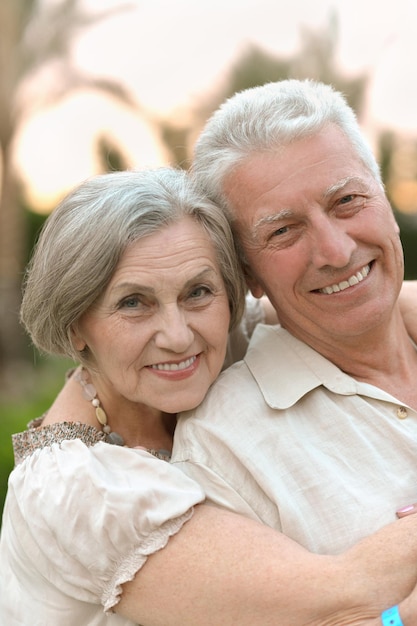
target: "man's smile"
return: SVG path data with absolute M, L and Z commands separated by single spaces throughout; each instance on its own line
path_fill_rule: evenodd
M 370 264 L 368 264 L 359 271 L 354 274 L 346 280 L 333 284 L 317 290 L 320 294 L 321 293 L 328 295 L 333 293 L 342 291 L 352 286 L 356 285 L 367 277 L 369 273 L 371 268 Z

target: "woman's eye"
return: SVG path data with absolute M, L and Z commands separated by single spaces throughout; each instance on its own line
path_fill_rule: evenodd
M 208 294 L 212 292 L 211 291 L 207 286 L 199 286 L 197 287 L 196 287 L 190 291 L 189 296 L 190 298 L 195 299 L 203 297 Z
M 120 308 L 125 308 L 129 309 L 136 308 L 140 303 L 139 297 L 135 296 L 131 296 L 122 300 L 120 304 Z

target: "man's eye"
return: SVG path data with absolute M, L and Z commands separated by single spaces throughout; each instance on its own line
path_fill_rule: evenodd
M 353 194 L 347 194 L 339 199 L 336 203 L 335 210 L 342 216 L 348 216 L 354 215 L 365 207 L 366 203 L 366 199 L 363 195 Z
M 278 237 L 282 235 L 287 233 L 289 231 L 289 227 L 287 226 L 283 226 L 273 231 L 271 236 L 273 237 L 278 236 Z
M 346 204 L 351 202 L 357 197 L 353 194 L 349 194 L 341 198 L 339 202 L 341 204 Z

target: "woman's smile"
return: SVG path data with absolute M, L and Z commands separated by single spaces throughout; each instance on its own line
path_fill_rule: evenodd
M 160 363 L 149 366 L 152 370 L 153 369 L 164 372 L 174 372 L 183 371 L 191 368 L 195 363 L 197 359 L 197 355 L 194 355 L 178 362 L 170 361 L 171 362 Z

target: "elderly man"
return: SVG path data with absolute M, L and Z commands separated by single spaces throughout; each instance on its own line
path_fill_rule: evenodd
M 396 519 L 394 512 L 417 499 L 417 351 L 405 328 L 397 301 L 403 278 L 403 256 L 398 227 L 383 188 L 378 165 L 359 128 L 355 115 L 342 96 L 329 86 L 309 81 L 291 80 L 270 84 L 235 95 L 212 116 L 197 143 L 192 171 L 209 195 L 229 213 L 250 289 L 257 298 L 266 293 L 277 312 L 281 326 L 257 327 L 244 360 L 223 373 L 201 406 L 178 421 L 174 461 L 201 484 L 212 502 L 278 529 L 314 553 L 337 554 Z M 402 624 L 395 608 L 393 618 L 384 615 L 383 624 Z

